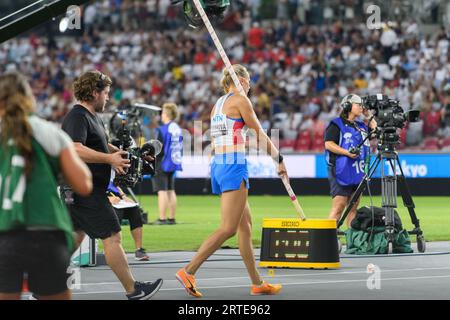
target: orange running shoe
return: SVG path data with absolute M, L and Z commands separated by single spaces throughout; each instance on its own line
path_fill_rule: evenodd
M 281 291 L 282 287 L 280 284 L 274 284 L 274 285 L 264 282 L 261 285 L 257 286 L 258 285 L 253 285 L 251 289 L 251 295 L 273 295 L 277 294 Z
M 203 295 L 197 290 L 195 278 L 193 275 L 188 274 L 184 268 L 181 268 L 176 274 L 176 278 L 184 287 L 189 295 L 199 298 Z

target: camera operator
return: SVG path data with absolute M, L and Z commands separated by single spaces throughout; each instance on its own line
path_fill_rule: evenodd
M 109 200 L 113 207 L 118 217 L 119 222 L 123 219 L 128 219 L 130 227 L 130 231 L 134 241 L 136 250 L 135 253 L 135 259 L 139 261 L 148 261 L 149 257 L 145 250 L 142 246 L 143 226 L 143 220 L 140 207 L 138 203 L 131 199 L 125 194 L 121 188 L 115 185 L 113 181 L 111 181 L 108 187 L 108 196 Z
M 104 246 L 106 261 L 121 282 L 130 300 L 145 300 L 150 298 L 158 291 L 162 284 L 162 278 L 153 283 L 135 281 L 130 271 L 126 256 L 121 243 L 121 228 L 117 217 L 107 195 L 107 188 L 110 181 L 111 167 L 119 174 L 124 174 L 129 165 L 129 161 L 126 157 L 128 152 L 122 151 L 108 143 L 103 123 L 97 113 L 102 112 L 109 98 L 110 87 L 112 82 L 109 77 L 98 71 L 89 71 L 76 78 L 73 86 L 75 98 L 79 101 L 67 115 L 64 120 L 62 127 L 74 141 L 77 153 L 88 165 L 93 177 L 93 191 L 90 196 L 84 197 L 75 194 L 70 210 L 79 245 L 86 234 L 93 238 L 101 238 Z
M 332 207 L 328 218 L 339 220 L 342 213 L 365 174 L 365 166 L 369 159 L 369 153 L 370 145 L 368 140 L 359 148 L 358 148 L 362 142 L 369 134 L 367 126 L 362 122 L 355 119 L 364 114 L 368 119 L 371 115 L 369 110 L 364 110 L 362 105 L 363 101 L 358 95 L 352 94 L 348 94 L 341 102 L 342 111 L 340 116 L 331 121 L 325 132 L 325 141 L 326 157 L 328 168 L 328 177 L 330 185 L 330 193 L 332 197 Z M 359 203 L 359 198 L 348 215 L 347 222 L 348 227 L 355 216 L 357 208 Z M 376 122 L 371 117 L 369 126 L 372 130 L 376 128 Z

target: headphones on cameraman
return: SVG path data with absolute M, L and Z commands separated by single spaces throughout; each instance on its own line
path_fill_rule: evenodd
M 350 94 L 345 97 L 344 98 L 342 104 L 341 102 L 341 106 L 342 108 L 344 113 L 347 114 L 351 111 L 352 107 L 353 104 L 352 104 L 351 100 L 353 96 L 354 95 Z
M 98 74 L 99 74 L 99 78 L 96 83 L 96 88 L 99 90 L 103 90 L 105 87 L 105 83 L 103 83 L 107 80 L 107 76 L 101 72 L 99 70 L 98 72 L 94 72 Z

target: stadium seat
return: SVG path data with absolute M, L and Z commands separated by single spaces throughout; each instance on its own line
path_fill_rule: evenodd
M 405 127 L 401 129 L 399 133 L 400 141 L 400 142 L 404 144 L 406 143 L 407 127 Z
M 310 146 L 302 144 L 297 144 L 295 147 L 294 151 L 299 152 L 303 152 L 310 151 Z
M 297 151 L 309 151 L 311 147 L 311 135 L 309 131 L 303 130 L 305 131 L 300 131 L 296 141 L 295 148 L 294 150 Z
M 315 152 L 323 152 L 325 150 L 324 143 L 323 139 L 319 140 L 314 140 L 313 144 L 312 145 L 311 150 Z
M 325 150 L 325 142 L 323 141 L 323 137 L 318 136 L 320 137 L 315 137 L 313 141 L 312 142 L 311 146 L 311 150 L 317 152 L 321 152 Z
M 430 111 L 432 112 L 427 112 L 424 116 L 424 126 L 423 130 L 425 135 L 428 136 L 434 135 L 438 130 L 440 125 L 441 120 L 441 116 L 440 112 L 436 111 Z
M 432 151 L 441 149 L 439 147 L 439 143 L 438 139 L 434 137 L 429 137 L 431 138 L 426 138 L 424 142 L 424 149 L 427 150 Z
M 312 141 L 311 148 L 312 151 L 316 152 L 320 152 L 324 151 L 324 131 L 314 132 L 314 137 Z
M 285 112 L 279 112 L 281 113 L 277 113 L 273 115 L 273 120 L 276 121 L 283 121 L 287 120 L 288 114 Z
M 399 142 L 398 149 L 404 149 L 406 147 L 406 143 L 407 127 L 405 127 L 401 129 L 399 133 Z
M 288 152 L 293 151 L 296 144 L 296 140 L 294 139 L 284 139 L 280 141 L 280 151 L 284 152 Z
M 317 132 L 317 130 L 314 134 L 314 140 L 322 140 L 323 143 L 324 140 L 324 132 L 322 131 Z
M 441 148 L 446 148 L 450 147 L 450 138 L 446 138 L 442 140 L 441 143 Z

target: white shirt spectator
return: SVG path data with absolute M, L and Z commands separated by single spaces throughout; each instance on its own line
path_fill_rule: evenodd
M 147 0 L 146 4 L 147 8 L 147 12 L 151 13 L 155 13 L 157 10 L 157 1 L 155 0 Z
M 405 33 L 411 35 L 416 36 L 420 33 L 419 32 L 418 26 L 416 22 L 412 22 L 406 29 Z
M 397 43 L 397 35 L 393 29 L 389 28 L 387 30 L 383 31 L 383 32 L 380 39 L 381 44 L 385 47 L 391 47 L 395 44 Z
M 299 113 L 292 113 L 288 114 L 287 119 L 283 121 L 282 131 L 285 139 L 292 139 L 290 140 L 296 139 L 296 138 L 298 134 L 299 126 L 302 119 L 302 115 Z
M 128 99 L 132 101 L 133 100 L 136 98 L 136 92 L 134 88 L 126 88 L 128 89 L 124 89 L 122 95 L 122 99 Z
M 308 92 L 308 83 L 306 79 L 304 77 L 299 83 L 299 95 L 302 96 L 306 96 Z
M 342 85 L 340 85 L 338 89 L 338 95 L 341 97 L 343 97 L 347 95 L 349 91 L 348 90 L 346 86 Z
M 163 17 L 165 17 L 167 15 L 168 9 L 170 5 L 170 0 L 159 0 L 159 15 Z
M 83 16 L 84 18 L 84 23 L 87 25 L 92 25 L 95 21 L 97 14 L 97 9 L 96 4 L 90 4 L 92 5 L 88 5 L 85 11 Z
M 412 100 L 413 108 L 420 108 L 422 105 L 423 100 L 422 93 L 420 89 L 419 89 L 414 92 Z
M 382 93 L 383 89 L 383 83 L 382 79 L 378 76 L 375 78 L 371 77 L 368 82 L 368 90 L 369 92 L 374 94 L 377 93 Z

